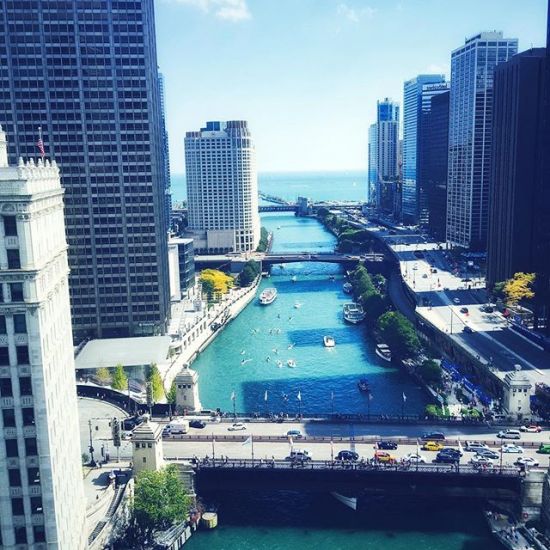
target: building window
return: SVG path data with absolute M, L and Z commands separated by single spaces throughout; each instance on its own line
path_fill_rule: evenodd
M 41 497 L 31 497 L 30 501 L 31 505 L 31 513 L 34 514 L 39 514 L 43 512 L 42 501 Z
M 14 326 L 14 332 L 18 334 L 23 334 L 27 332 L 26 319 L 26 315 L 24 314 L 16 314 L 13 316 Z
M 30 426 L 34 425 L 35 421 L 34 410 L 33 408 L 23 408 L 22 411 L 23 421 L 23 425 L 26 426 Z
M 6 334 L 6 319 L 4 315 L 1 315 L 0 318 L 0 334 Z
M 21 475 L 19 470 L 17 469 L 12 469 L 8 470 L 9 479 L 9 483 L 10 487 L 20 487 L 21 485 Z
M 26 455 L 30 456 L 34 456 L 38 454 L 37 449 L 37 443 L 35 438 L 26 438 L 25 441 L 25 449 Z
M 33 395 L 32 394 L 32 387 L 31 378 L 29 377 L 21 377 L 19 380 L 20 391 L 20 395 L 25 396 Z
M 21 267 L 19 250 L 15 249 L 9 249 L 5 252 L 7 252 L 8 265 L 8 269 L 20 269 Z
M 28 483 L 31 484 L 39 484 L 40 482 L 40 476 L 39 469 L 37 468 L 29 468 L 27 469 L 28 479 Z
M 21 498 L 12 498 L 11 500 L 12 510 L 12 514 L 15 515 L 24 515 L 24 510 L 23 499 Z
M 0 397 L 12 397 L 13 393 L 11 379 L 7 378 L 3 378 L 1 379 L 0 380 Z
M 9 439 L 5 441 L 6 452 L 6 456 L 12 458 L 18 457 L 18 447 L 17 440 L 13 439 Z
M 29 364 L 29 357 L 28 346 L 16 346 L 17 358 L 17 364 L 20 365 L 25 365 Z
M 35 542 L 44 542 L 46 541 L 45 528 L 43 525 L 38 525 L 33 527 L 33 531 L 34 537 Z
M 15 427 L 15 414 L 13 409 L 3 409 L 2 411 L 3 423 L 4 427 Z
M 10 362 L 9 361 L 9 352 L 7 347 L 0 347 L 0 366 L 9 366 Z
M 144 463 L 146 463 L 146 457 L 142 457 L 143 464 Z
M 14 216 L 3 216 L 4 226 L 4 230 L 5 236 L 17 236 L 17 230 L 16 217 Z
M 11 301 L 14 302 L 20 302 L 24 301 L 23 294 L 23 283 L 10 283 L 10 287 Z
M 20 527 L 15 527 L 15 540 L 16 544 L 26 544 L 27 540 L 26 527 L 22 526 Z

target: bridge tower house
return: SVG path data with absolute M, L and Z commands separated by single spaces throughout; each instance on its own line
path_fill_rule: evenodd
M 199 387 L 198 382 L 199 376 L 197 372 L 189 368 L 187 362 L 175 379 L 176 391 L 176 411 L 181 412 L 185 411 L 192 412 L 199 412 L 202 408 L 199 396 Z
M 530 397 L 532 388 L 532 384 L 528 378 L 519 370 L 508 373 L 504 378 L 503 407 L 510 415 L 521 417 L 526 417 L 530 416 Z
M 164 464 L 163 454 L 162 427 L 158 424 L 147 419 L 141 424 L 135 428 L 132 435 L 133 451 L 133 468 L 135 476 L 144 470 L 159 470 Z

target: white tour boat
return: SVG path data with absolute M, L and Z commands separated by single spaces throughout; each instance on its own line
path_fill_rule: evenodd
M 260 304 L 264 305 L 268 305 L 274 302 L 274 301 L 277 297 L 277 290 L 274 288 L 268 288 L 264 290 L 263 290 L 259 298 Z
M 348 322 L 353 324 L 357 324 L 361 322 L 365 319 L 365 313 L 362 306 L 356 303 L 345 303 L 343 309 L 344 319 Z

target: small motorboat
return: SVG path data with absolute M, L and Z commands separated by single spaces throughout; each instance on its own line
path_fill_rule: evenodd
M 295 275 L 291 277 L 291 282 L 297 282 L 297 276 Z
M 294 308 L 298 309 L 302 307 L 303 304 L 299 302 L 297 302 L 294 304 Z
M 367 379 L 363 378 L 358 381 L 358 387 L 361 392 L 366 392 L 364 393 L 370 392 L 370 387 Z
M 353 287 L 351 283 L 347 282 L 345 284 L 344 282 L 343 289 L 344 293 L 349 294 L 351 294 L 353 290 Z
M 334 338 L 331 336 L 324 336 L 323 338 L 324 346 L 328 348 L 332 348 L 335 347 L 336 343 Z
M 392 357 L 390 347 L 385 344 L 377 344 L 376 347 L 375 351 L 378 356 L 385 361 L 390 362 L 391 362 Z
M 291 368 L 297 367 L 296 366 L 296 361 L 293 359 L 288 359 L 287 362 L 287 366 Z

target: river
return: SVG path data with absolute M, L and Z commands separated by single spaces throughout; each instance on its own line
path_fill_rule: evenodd
M 420 413 L 426 402 L 426 395 L 408 376 L 396 368 L 383 366 L 373 351 L 374 346 L 364 327 L 350 326 L 343 322 L 341 308 L 347 298 L 342 291 L 343 274 L 337 265 L 303 263 L 275 267 L 271 278 L 263 281 L 261 288 L 275 286 L 279 296 L 271 306 L 261 307 L 255 300 L 218 337 L 192 365 L 200 374 L 201 401 L 205 407 L 231 410 L 231 393 L 235 390 L 237 411 L 297 413 L 300 404 L 303 412 L 330 412 L 332 405 L 337 412 L 365 413 L 369 404 L 356 387 L 358 377 L 367 377 L 373 389 L 371 413 L 401 413 L 402 395 L 406 395 L 405 412 Z M 482 520 L 480 512 L 472 503 L 430 502 L 379 500 L 363 502 L 355 514 L 329 495 L 280 491 L 256 493 L 243 490 L 237 494 L 222 492 L 201 495 L 205 502 L 219 505 L 220 526 L 212 532 L 200 532 L 188 542 L 189 550 L 468 550 L 497 550 L 496 546 Z M 335 239 L 315 220 L 294 217 L 290 214 L 275 213 L 262 215 L 262 224 L 275 234 L 273 250 L 278 252 L 332 250 Z M 325 333 L 334 336 L 338 345 L 331 350 L 322 347 L 322 337 Z M 290 358 L 296 359 L 296 368 L 288 368 L 285 363 Z M 278 368 L 276 360 L 284 361 Z

